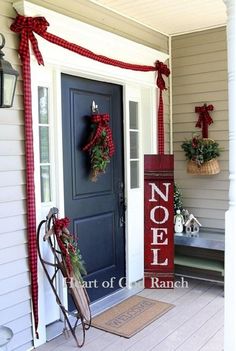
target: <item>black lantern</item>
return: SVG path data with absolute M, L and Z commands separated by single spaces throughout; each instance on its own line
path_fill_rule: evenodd
M 0 46 L 0 108 L 5 108 L 12 107 L 15 91 L 16 87 L 16 83 L 18 75 L 17 71 L 13 69 L 12 65 L 7 61 L 3 59 L 4 54 L 2 50 L 5 44 L 5 37 L 0 32 L 0 36 L 2 40 L 2 44 Z

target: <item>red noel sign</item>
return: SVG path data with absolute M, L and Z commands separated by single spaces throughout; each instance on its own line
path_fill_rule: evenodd
M 145 222 L 144 227 L 144 275 L 146 288 L 168 288 L 173 287 L 174 271 L 174 231 L 173 227 L 174 209 L 174 176 L 173 172 L 174 162 L 173 155 L 145 155 L 144 160 L 144 218 Z

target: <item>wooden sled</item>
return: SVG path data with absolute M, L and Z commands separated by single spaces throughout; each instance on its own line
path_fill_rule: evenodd
M 53 221 L 57 218 L 59 210 L 55 208 L 51 208 L 45 220 L 41 221 L 37 230 L 37 246 L 39 258 L 50 285 L 55 295 L 56 301 L 59 306 L 64 317 L 65 327 L 64 332 L 68 331 L 66 324 L 75 340 L 78 347 L 83 347 L 85 340 L 85 332 L 91 327 L 91 313 L 89 303 L 89 298 L 86 290 L 82 284 L 78 280 L 73 273 L 69 275 L 65 260 L 65 257 L 59 248 L 56 236 L 52 229 L 53 225 Z M 62 302 L 56 288 L 56 279 L 60 273 L 61 273 L 66 282 L 69 294 L 70 294 L 76 310 L 73 312 L 69 312 L 62 303 Z M 42 246 L 41 231 L 44 225 L 44 229 L 43 242 L 47 241 L 51 250 L 53 256 L 54 262 L 47 262 L 42 256 L 41 248 Z M 80 342 L 75 332 L 78 324 L 81 324 L 82 330 L 82 339 Z M 54 274 L 50 276 L 49 271 L 50 266 L 54 268 Z M 70 317 L 73 317 L 74 322 Z

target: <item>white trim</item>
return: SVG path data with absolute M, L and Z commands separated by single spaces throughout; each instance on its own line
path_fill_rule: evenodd
M 123 85 L 124 94 L 123 99 L 124 108 L 125 162 L 125 185 L 128 208 L 128 217 L 126 231 L 127 284 L 131 285 L 135 281 L 143 278 L 143 156 L 143 140 L 140 144 L 140 189 L 130 189 L 129 174 L 129 133 L 128 102 L 131 97 L 140 103 L 140 112 L 144 113 L 142 105 L 148 106 L 147 116 L 143 116 L 153 128 L 144 131 L 143 139 L 149 139 L 149 144 L 145 146 L 145 153 L 152 153 L 156 151 L 156 97 L 155 72 L 135 72 L 106 65 L 86 58 L 52 44 L 37 36 L 40 50 L 44 58 L 45 67 L 39 66 L 32 54 L 32 73 L 34 77 L 31 82 L 33 91 L 44 76 L 52 91 L 50 104 L 53 108 L 54 122 L 54 137 L 50 139 L 56 151 L 54 155 L 55 161 L 55 175 L 56 181 L 54 193 L 53 205 L 60 209 L 60 216 L 64 216 L 63 173 L 61 111 L 61 73 Z M 85 47 L 97 53 L 101 52 L 100 47 L 102 43 L 102 54 L 111 57 L 128 62 L 149 65 L 153 65 L 156 60 L 164 61 L 168 58 L 166 54 L 97 28 L 25 1 L 19 1 L 13 5 L 19 14 L 30 16 L 44 16 L 50 23 L 49 31 L 60 37 L 62 32 L 64 38 Z M 46 342 L 44 325 L 46 320 L 40 307 L 40 340 L 35 340 L 35 347 Z M 135 232 L 132 224 L 137 218 L 137 213 L 131 209 L 135 208 L 137 203 L 140 211 L 139 224 Z M 44 293 L 42 272 L 39 272 L 39 294 L 41 299 Z M 65 304 L 67 300 L 66 288 L 62 288 L 61 295 Z M 40 208 L 39 193 L 36 192 L 38 213 L 42 215 Z M 140 136 L 142 132 L 142 126 L 140 122 Z M 44 306 L 44 302 L 40 300 L 40 306 Z M 35 97 L 32 103 L 36 106 Z M 141 94 L 145 89 L 145 95 Z

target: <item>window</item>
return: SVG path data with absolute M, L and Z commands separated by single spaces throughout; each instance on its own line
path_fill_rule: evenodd
M 41 202 L 44 203 L 51 202 L 51 173 L 50 152 L 50 148 L 49 141 L 50 137 L 49 122 L 49 110 L 48 87 L 38 87 L 38 108 L 39 140 L 39 147 L 40 169 L 40 175 L 41 197 Z
M 129 101 L 129 117 L 130 123 L 129 127 L 130 139 L 130 179 L 131 189 L 138 188 L 139 186 L 139 166 L 140 162 L 139 155 L 139 127 L 138 114 L 139 116 L 138 109 L 138 102 L 133 101 Z

